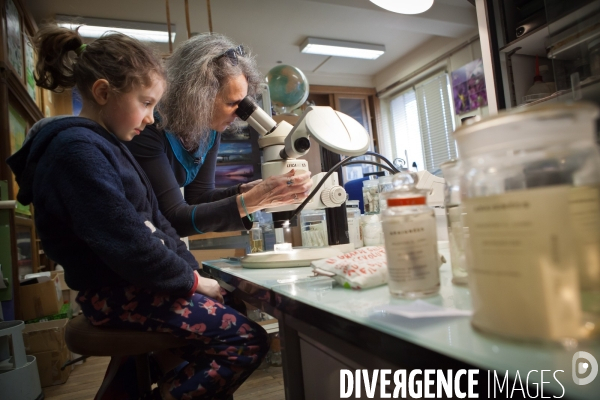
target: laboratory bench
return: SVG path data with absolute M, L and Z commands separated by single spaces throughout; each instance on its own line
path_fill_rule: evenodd
M 533 397 L 543 381 L 544 395 L 567 399 L 600 399 L 600 377 L 586 385 L 576 385 L 571 375 L 573 366 L 572 359 L 576 352 L 585 351 L 600 359 L 600 343 L 596 341 L 566 347 L 556 344 L 529 343 L 509 340 L 478 332 L 472 327 L 468 316 L 409 318 L 377 310 L 385 305 L 409 305 L 412 301 L 393 298 L 389 293 L 387 285 L 365 290 L 352 290 L 340 287 L 331 278 L 314 276 L 310 267 L 266 269 L 245 269 L 237 259 L 222 259 L 202 262 L 204 273 L 215 278 L 234 295 L 278 318 L 282 349 L 286 399 L 340 399 L 340 370 L 375 369 L 405 370 L 426 369 L 445 370 L 478 369 L 476 388 L 480 398 L 506 398 L 506 386 L 502 393 L 496 384 L 494 397 L 494 370 L 501 386 L 508 370 L 507 386 L 511 388 L 515 387 L 512 398 L 521 398 L 521 387 Z M 440 269 L 441 287 L 439 295 L 423 299 L 427 303 L 453 309 L 471 310 L 470 292 L 467 287 L 452 285 L 450 260 Z M 449 260 L 447 242 L 439 242 L 440 253 Z M 393 392 L 393 383 L 388 389 L 388 393 Z M 549 371 L 542 376 L 540 370 Z

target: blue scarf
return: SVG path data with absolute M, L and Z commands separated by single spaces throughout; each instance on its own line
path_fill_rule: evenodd
M 178 137 L 171 132 L 165 130 L 165 134 L 167 138 L 175 156 L 186 171 L 186 180 L 183 186 L 186 186 L 194 180 L 205 159 L 208 152 L 213 146 L 217 135 L 217 131 L 211 130 L 209 138 L 206 146 L 200 147 L 192 154 L 184 148 Z

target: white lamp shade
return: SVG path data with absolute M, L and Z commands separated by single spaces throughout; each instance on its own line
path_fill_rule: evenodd
M 433 4 L 435 0 L 369 0 L 374 4 L 382 8 L 392 12 L 404 14 L 417 14 L 422 13 L 428 10 Z

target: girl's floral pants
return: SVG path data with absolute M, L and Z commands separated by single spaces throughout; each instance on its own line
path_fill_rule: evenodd
M 153 293 L 148 290 L 129 286 L 130 287 L 106 288 L 79 292 L 77 300 L 84 314 L 93 324 L 133 330 L 153 332 L 167 332 L 179 337 L 189 339 L 190 345 L 171 350 L 175 354 L 188 362 L 184 368 L 180 368 L 178 372 L 167 375 L 160 385 L 167 385 L 173 398 L 186 400 L 227 399 L 260 364 L 269 349 L 268 337 L 265 331 L 257 324 L 231 308 L 223 305 L 208 297 L 200 294 L 195 294 L 190 298 L 185 298 Z

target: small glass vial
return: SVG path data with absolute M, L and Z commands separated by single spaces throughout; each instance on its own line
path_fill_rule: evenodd
M 348 200 L 346 203 L 346 207 L 348 223 L 348 230 L 349 238 L 350 242 L 354 244 L 355 249 L 363 247 L 363 241 L 360 226 L 360 219 L 361 215 L 358 200 Z
M 367 180 L 363 181 L 363 189 L 362 187 L 364 209 L 364 213 L 368 215 L 371 214 L 379 214 L 379 198 L 378 183 L 378 179 L 374 179 L 372 180 Z
M 253 226 L 249 232 L 250 240 L 250 252 L 253 253 L 264 252 L 264 246 L 263 235 L 262 230 L 258 222 L 253 222 Z
M 387 205 L 385 197 L 382 193 L 389 192 L 393 190 L 393 175 L 388 175 L 379 178 L 378 188 L 379 196 L 379 211 L 381 212 L 387 208 Z
M 440 165 L 445 181 L 445 195 L 444 204 L 447 221 L 448 235 L 452 269 L 453 283 L 459 285 L 467 285 L 467 275 L 466 260 L 462 209 L 460 195 L 460 165 L 458 160 L 450 160 Z
M 386 194 L 387 208 L 382 214 L 382 221 L 388 267 L 389 281 L 388 287 L 392 296 L 411 299 L 436 295 L 440 290 L 439 259 L 437 246 L 436 223 L 434 212 L 426 203 L 426 197 L 427 191 L 416 189 L 414 181 L 410 174 L 402 172 L 394 176 L 394 191 Z

